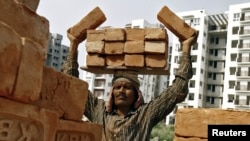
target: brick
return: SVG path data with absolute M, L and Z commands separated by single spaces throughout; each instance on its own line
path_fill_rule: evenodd
M 145 31 L 145 40 L 155 40 L 168 41 L 168 37 L 167 30 L 163 28 L 146 28 Z
M 167 56 L 164 54 L 156 54 L 158 55 L 154 54 L 149 54 L 145 55 L 145 61 L 146 67 L 159 68 L 165 68 L 167 65 Z
M 202 138 L 186 137 L 181 137 L 175 136 L 174 139 L 174 141 L 208 141 L 207 137 L 206 139 Z
M 105 54 L 115 54 L 113 55 L 123 54 L 124 52 L 124 44 L 126 43 L 122 42 L 105 42 Z
M 40 93 L 42 85 L 43 66 L 44 64 L 46 54 L 44 49 L 38 44 L 34 42 L 29 39 L 23 38 L 23 45 L 22 54 L 20 60 L 21 60 L 16 80 L 15 88 L 12 95 L 12 98 L 18 100 L 18 101 L 27 102 L 38 100 L 40 97 Z
M 144 40 L 138 40 L 134 41 L 126 41 L 124 47 L 124 53 L 144 53 Z
M 1 130 L 3 134 L 0 134 L 1 140 L 10 141 L 24 140 L 43 141 L 63 141 L 76 140 L 95 141 L 100 141 L 102 138 L 102 125 L 94 123 L 89 122 L 77 121 L 78 122 L 73 121 L 60 119 L 55 111 L 38 107 L 38 106 L 31 105 L 18 102 L 6 99 L 0 97 L 0 112 L 1 124 L 6 126 L 1 126 Z
M 52 141 L 56 132 L 56 129 L 58 116 L 56 112 L 50 111 L 46 109 L 41 108 L 37 106 L 22 103 L 2 98 L 0 98 L 0 112 L 1 124 L 5 125 L 7 126 L 1 126 L 1 131 L 5 133 L 0 135 L 1 140 L 10 141 L 25 140 L 46 141 Z
M 104 14 L 100 8 L 98 7 L 96 7 L 92 10 L 76 24 L 70 28 L 68 30 L 69 33 L 80 41 L 82 41 L 86 39 L 87 34 L 87 30 L 90 29 L 94 29 L 101 25 L 105 20 L 106 22 L 106 18 Z
M 104 41 L 105 37 L 105 31 L 103 30 L 98 30 L 90 29 L 88 30 L 87 31 L 87 42 L 98 41 Z
M 175 35 L 182 41 L 187 39 L 192 36 L 196 33 L 196 30 L 192 28 L 173 12 L 166 6 L 163 6 L 162 8 L 157 15 L 158 20 L 162 23 Z
M 104 54 L 105 53 L 104 48 L 104 41 L 94 41 L 88 42 L 87 40 L 86 45 L 85 43 L 87 53 L 93 53 Z
M 20 3 L 16 3 L 15 1 L 11 0 L 0 0 L 1 9 L 0 10 L 0 21 L 4 22 L 5 23 L 11 27 L 22 37 L 29 38 L 35 42 L 39 43 L 46 51 L 48 47 L 49 38 L 50 34 L 49 33 L 49 21 L 45 18 L 41 16 L 40 16 L 32 10 L 24 5 Z
M 144 40 L 145 29 L 137 28 L 126 28 L 125 31 L 126 37 L 126 41 L 143 40 Z
M 93 122 L 76 122 L 63 120 L 59 120 L 57 128 L 57 130 L 54 141 L 101 141 L 102 139 L 102 130 L 103 128 L 101 124 L 97 124 Z
M 106 58 L 106 62 L 107 66 L 124 66 L 125 64 L 124 55 L 107 55 Z
M 229 110 L 217 109 L 196 108 L 190 108 L 186 109 L 179 109 L 176 114 L 175 130 L 175 134 L 186 138 L 190 137 L 207 138 L 207 132 L 209 123 L 210 124 L 228 124 L 226 125 L 233 124 L 246 124 L 244 125 L 250 124 L 249 118 L 250 116 L 250 112 L 248 111 Z
M 86 59 L 86 65 L 89 66 L 105 66 L 106 65 L 105 62 L 105 56 L 98 54 L 87 54 Z
M 16 0 L 14 1 L 19 2 L 23 4 L 32 10 L 35 11 L 37 10 L 40 0 Z
M 125 54 L 125 66 L 132 67 L 144 67 L 144 55 L 142 54 Z
M 152 53 L 165 54 L 167 50 L 166 47 L 167 49 L 167 45 L 165 41 L 145 41 L 145 50 L 143 50 L 147 53 L 151 53 L 152 55 Z
M 40 99 L 31 103 L 31 104 L 36 105 L 40 107 L 52 110 L 56 112 L 57 112 L 61 119 L 64 119 L 76 121 L 81 121 L 85 108 L 85 104 L 87 99 L 88 93 L 88 83 L 80 79 L 70 75 L 64 74 L 61 72 L 59 72 L 52 68 L 45 66 L 44 67 L 43 72 L 43 76 L 42 87 L 40 95 Z
M 123 28 L 108 28 L 110 29 L 105 29 L 105 41 L 125 41 L 125 32 Z
M 22 44 L 20 36 L 10 27 L 4 23 L 2 22 L 0 22 L 0 68 L 1 68 L 0 71 L 0 96 L 11 96 L 13 91 L 13 88 L 15 84 L 17 72 L 18 72 L 18 68 L 20 63 L 21 53 L 22 48 L 21 44 Z

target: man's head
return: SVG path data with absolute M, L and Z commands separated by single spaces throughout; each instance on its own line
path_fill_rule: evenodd
M 140 82 L 138 78 L 138 74 L 136 72 L 132 71 L 117 71 L 114 75 L 114 77 L 112 81 L 112 88 L 111 88 L 109 101 L 106 102 L 107 111 L 110 112 L 114 109 L 111 108 L 122 106 L 128 106 L 133 108 L 136 109 L 143 103 L 143 100 L 142 95 L 139 89 L 140 85 Z

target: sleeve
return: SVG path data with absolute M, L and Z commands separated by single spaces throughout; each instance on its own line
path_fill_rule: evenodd
M 69 52 L 65 61 L 62 67 L 62 70 L 61 71 L 66 74 L 68 74 L 74 76 L 78 78 L 79 77 L 79 73 L 78 68 L 79 67 L 78 62 L 78 52 Z
M 182 57 L 182 61 L 178 69 L 175 74 L 175 78 L 171 86 L 170 86 L 165 90 L 155 99 L 149 103 L 145 106 L 146 112 L 144 113 L 150 113 L 150 118 L 151 122 L 157 123 L 159 121 L 163 119 L 175 108 L 176 104 L 181 102 L 184 101 L 188 93 L 188 83 L 190 79 L 191 79 L 193 75 L 192 70 L 191 56 L 183 53 Z
M 87 100 L 85 106 L 85 110 L 84 114 L 89 120 L 93 122 L 102 124 L 103 120 L 103 117 L 105 113 L 104 114 L 105 110 L 105 104 L 104 100 L 100 99 L 99 99 L 93 95 L 90 91 L 88 91 L 88 95 Z

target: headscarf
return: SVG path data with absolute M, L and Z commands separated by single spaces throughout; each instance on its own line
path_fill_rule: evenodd
M 109 97 L 108 100 L 105 105 L 106 107 L 106 111 L 108 112 L 112 112 L 113 110 L 114 101 L 113 96 L 113 86 L 115 82 L 120 81 L 127 81 L 131 83 L 136 90 L 138 95 L 138 97 L 133 107 L 134 109 L 138 109 L 144 102 L 143 98 L 142 93 L 139 89 L 140 85 L 140 82 L 138 78 L 138 73 L 134 71 L 130 71 L 126 70 L 127 71 L 123 70 L 125 71 L 116 71 L 114 75 L 114 77 L 112 81 L 112 86 L 109 93 Z

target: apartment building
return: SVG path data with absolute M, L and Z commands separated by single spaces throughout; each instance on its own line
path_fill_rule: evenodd
M 178 108 L 201 108 L 199 107 L 208 108 L 220 108 L 227 109 L 250 110 L 250 3 L 243 3 L 229 6 L 229 10 L 224 13 L 209 15 L 204 9 L 177 13 L 182 19 L 192 27 L 199 31 L 198 44 L 193 46 L 191 55 L 194 75 L 189 84 L 189 93 L 185 101 L 177 105 L 176 109 L 167 117 L 166 124 L 170 124 L 174 122 L 175 113 Z M 177 38 L 173 37 L 173 48 L 172 53 L 171 68 L 170 72 L 175 72 L 178 67 L 181 54 L 181 47 Z M 175 78 L 170 75 L 170 83 Z
M 54 34 L 50 33 L 49 46 L 47 52 L 47 58 L 45 63 L 46 65 L 51 67 L 59 71 L 61 71 L 62 66 L 64 62 L 66 59 L 67 55 L 69 51 L 69 47 L 61 44 L 63 37 L 62 35 L 58 34 Z
M 224 87 L 223 100 L 222 109 L 250 110 L 250 3 L 242 3 L 244 4 L 230 5 L 228 13 L 228 24 L 227 43 L 225 71 Z

